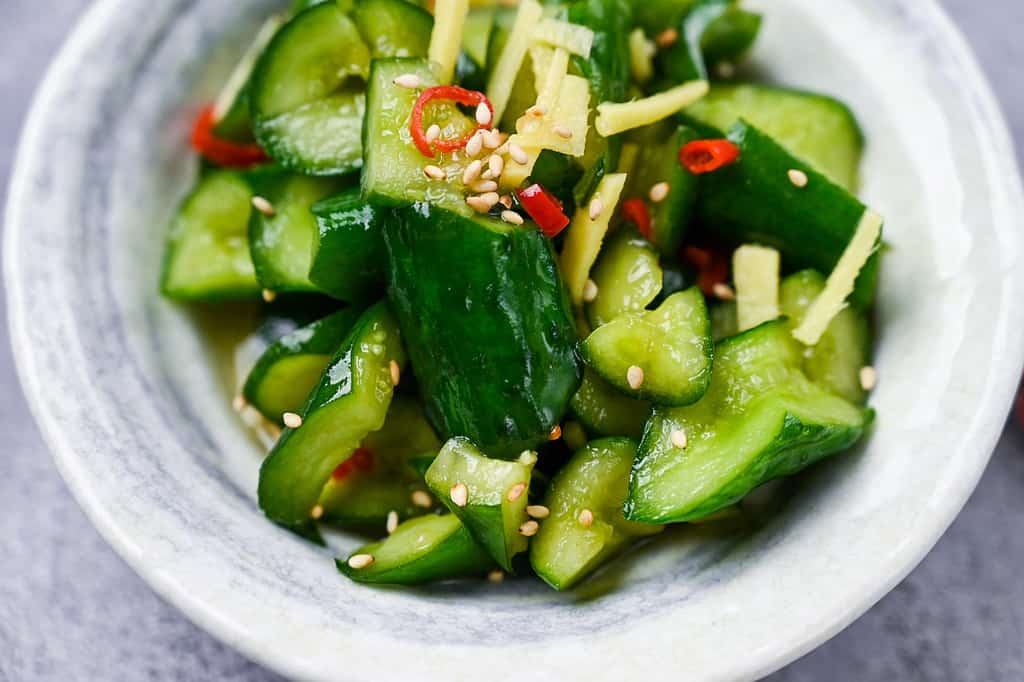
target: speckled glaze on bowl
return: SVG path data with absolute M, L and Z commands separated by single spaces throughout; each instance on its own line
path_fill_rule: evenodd
M 103 0 L 94 7 L 65 47 L 41 89 L 24 135 L 10 197 L 5 250 L 13 345 L 26 392 L 68 485 L 104 536 L 155 589 L 200 625 L 258 661 L 295 678 L 345 680 L 571 680 L 729 680 L 754 678 L 783 665 L 835 634 L 893 587 L 928 551 L 951 522 L 978 480 L 1002 426 L 1024 353 L 1020 225 L 1024 203 L 1008 135 L 987 86 L 959 35 L 933 0 L 774 0 L 754 59 L 771 78 L 840 95 L 852 103 L 869 137 L 862 194 L 889 218 L 879 321 L 877 428 L 867 447 L 822 466 L 797 482 L 792 500 L 757 531 L 710 537 L 705 530 L 680 531 L 616 564 L 589 593 L 555 594 L 527 580 L 418 590 L 380 590 L 355 585 L 337 576 L 330 555 L 265 522 L 252 500 L 259 453 L 233 417 L 194 317 L 157 297 L 156 289 L 165 225 L 196 171 L 186 145 L 188 123 L 202 101 L 209 100 L 251 28 L 279 4 L 268 0 Z

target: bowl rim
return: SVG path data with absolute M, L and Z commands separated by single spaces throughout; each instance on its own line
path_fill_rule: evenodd
M 263 647 L 263 641 L 235 628 L 215 607 L 203 604 L 182 593 L 177 585 L 165 580 L 132 546 L 132 540 L 74 473 L 75 449 L 57 435 L 62 428 L 40 396 L 40 377 L 29 370 L 33 350 L 26 333 L 28 308 L 20 278 L 22 268 L 15 245 L 16 236 L 26 229 L 20 208 L 32 192 L 29 169 L 41 165 L 40 141 L 46 132 L 42 124 L 44 112 L 60 104 L 55 95 L 61 83 L 75 76 L 78 54 L 105 29 L 107 17 L 116 7 L 118 0 L 100 0 L 86 10 L 55 57 L 33 99 L 18 144 L 6 203 L 3 270 L 8 302 L 8 324 L 15 365 L 27 402 L 60 472 L 79 505 L 106 541 L 155 591 L 199 627 L 264 666 L 284 674 L 304 678 L 318 675 L 301 662 Z M 760 660 L 743 668 L 751 678 L 767 674 L 801 657 L 845 629 L 898 584 L 924 559 L 955 519 L 980 480 L 1003 427 L 994 420 L 976 427 L 980 431 L 972 467 L 957 494 L 895 558 L 877 571 L 875 588 L 864 592 L 858 600 L 839 605 L 803 641 L 791 641 L 770 651 L 760 650 Z M 1009 128 L 992 87 L 963 35 L 937 0 L 917 0 L 915 10 L 931 23 L 960 69 L 968 77 L 976 110 L 974 117 L 983 120 L 1000 153 L 1002 186 L 1015 210 L 1017 218 L 1024 214 L 1024 190 Z M 1019 371 L 995 373 L 988 387 L 988 407 L 997 411 L 1002 404 L 1008 413 L 1024 360 L 1024 317 L 1019 315 L 1000 327 L 1001 336 L 993 342 L 1007 349 L 1011 355 L 998 361 Z M 1024 272 L 1017 270 L 1009 280 L 1017 292 L 1024 291 Z

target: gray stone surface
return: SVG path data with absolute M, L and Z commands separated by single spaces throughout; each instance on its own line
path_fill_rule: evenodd
M 5 329 L 0 335 L 0 430 L 4 440 L 0 471 L 0 680 L 279 680 L 198 630 L 158 597 L 105 545 L 67 493 L 20 395 Z M 830 680 L 1024 680 L 1024 582 L 1017 579 L 1024 555 L 1024 435 L 1012 424 L 1001 440 L 992 463 L 962 515 L 922 565 L 875 608 L 832 641 L 770 678 L 779 682 Z M 0 0 L 0 188 L 7 185 L 16 138 L 32 93 L 52 55 L 88 1 L 84 0 Z M 1024 3 L 1019 0 L 943 0 L 967 35 L 1001 97 L 1021 152 L 1024 147 L 1024 95 L 1018 76 L 1024 57 Z

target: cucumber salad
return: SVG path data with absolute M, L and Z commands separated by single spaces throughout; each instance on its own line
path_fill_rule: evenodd
M 764 19 L 735 0 L 580 0 L 478 4 L 469 0 L 330 0 L 300 2 L 265 21 L 216 100 L 197 117 L 191 142 L 202 158 L 200 177 L 172 223 L 162 277 L 163 295 L 208 310 L 223 328 L 240 305 L 259 310 L 259 359 L 242 369 L 245 382 L 233 405 L 270 447 L 259 476 L 258 505 L 270 520 L 317 543 L 328 526 L 364 535 L 370 543 L 336 561 L 340 573 L 360 583 L 414 584 L 457 578 L 534 574 L 556 590 L 571 588 L 620 553 L 671 525 L 743 513 L 746 495 L 770 480 L 792 475 L 864 439 L 872 421 L 871 319 L 883 219 L 854 196 L 864 138 L 850 109 L 830 96 L 752 82 L 744 62 Z

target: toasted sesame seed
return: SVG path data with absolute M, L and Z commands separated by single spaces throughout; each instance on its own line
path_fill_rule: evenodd
M 645 380 L 644 371 L 640 366 L 633 365 L 628 368 L 626 376 L 628 385 L 634 390 L 639 389 Z
M 401 369 L 399 363 L 395 360 L 391 360 L 389 363 L 389 368 L 391 380 L 393 385 L 397 386 L 399 384 L 401 376 Z
M 301 427 L 303 423 L 303 420 L 301 416 L 292 412 L 285 412 L 282 416 L 282 420 L 287 427 L 294 429 Z
M 670 186 L 668 182 L 663 181 L 655 184 L 650 189 L 649 194 L 650 198 L 653 202 L 658 203 L 662 201 L 667 197 L 670 190 Z
M 440 136 L 441 130 L 438 124 L 433 124 L 429 126 L 424 135 L 425 139 L 429 143 L 436 141 Z
M 424 173 L 429 179 L 444 180 L 447 178 L 447 173 L 441 168 L 435 165 L 428 165 L 423 168 Z
M 571 139 L 573 136 L 573 131 L 563 124 L 557 123 L 552 126 L 552 132 L 561 137 L 565 139 Z
M 508 209 L 501 212 L 501 219 L 506 222 L 516 225 L 522 225 L 524 221 L 523 217 L 517 212 Z
M 411 89 L 419 88 L 421 81 L 418 75 L 410 73 L 406 73 L 398 76 L 393 81 L 394 84 L 400 87 Z
M 494 583 L 499 583 L 503 581 L 505 574 L 502 570 L 498 569 L 494 569 L 488 573 L 487 578 L 489 582 Z
M 375 559 L 373 555 L 367 554 L 355 554 L 348 559 L 347 563 L 350 568 L 355 569 L 363 569 L 373 564 Z
M 426 492 L 422 490 L 416 490 L 411 493 L 411 500 L 414 506 L 422 508 L 429 508 L 433 506 L 433 501 L 430 495 Z
M 590 201 L 588 214 L 591 221 L 595 221 L 600 217 L 603 212 L 604 207 L 602 199 L 598 196 L 596 196 Z
M 493 180 L 482 180 L 471 185 L 472 191 L 480 193 L 487 193 L 494 192 L 498 187 L 498 183 Z
M 252 197 L 251 202 L 253 207 L 262 214 L 269 217 L 275 215 L 275 207 L 264 197 L 256 195 Z
M 712 290 L 713 295 L 720 300 L 727 301 L 735 300 L 736 296 L 735 291 L 727 284 L 719 282 L 713 285 Z
M 449 493 L 452 503 L 459 507 L 465 507 L 468 503 L 468 489 L 466 485 L 462 483 L 457 483 L 450 489 Z
M 490 180 L 495 178 L 495 176 L 489 168 L 484 170 L 481 175 L 481 178 L 485 180 Z
M 462 177 L 463 184 L 469 185 L 479 178 L 482 167 L 482 162 L 479 160 L 475 160 L 466 167 Z
M 482 102 L 476 107 L 475 116 L 476 120 L 479 124 L 484 126 L 489 125 L 492 119 L 492 114 L 490 109 L 486 103 Z
M 525 510 L 529 516 L 536 519 L 546 519 L 550 514 L 550 509 L 543 505 L 528 505 Z
M 547 112 L 545 108 L 537 105 L 533 105 L 525 111 L 525 115 L 532 118 L 541 118 L 545 116 Z
M 499 197 L 499 203 L 500 203 L 507 208 L 512 208 L 513 203 L 511 195 L 507 194 L 504 194 Z
M 399 523 L 399 513 L 395 510 L 390 510 L 387 516 L 386 525 L 386 529 L 389 534 L 393 533 L 397 527 Z
M 513 143 L 509 145 L 509 155 L 518 165 L 526 165 L 529 161 L 529 155 L 518 145 Z
M 487 195 L 475 195 L 467 197 L 465 201 L 475 211 L 479 213 L 487 213 L 494 204 L 488 201 Z
M 798 169 L 790 169 L 788 172 L 788 178 L 793 185 L 799 188 L 803 188 L 807 186 L 809 179 L 806 173 Z
M 672 45 L 678 40 L 679 34 L 677 30 L 672 28 L 667 28 L 656 36 L 655 41 L 658 46 L 664 48 Z
M 519 499 L 526 490 L 526 484 L 522 482 L 513 485 L 509 490 L 506 497 L 509 502 L 513 502 Z
M 533 520 L 529 520 L 520 525 L 518 530 L 521 535 L 528 537 L 535 536 L 539 529 L 539 524 Z
M 465 148 L 465 152 L 468 157 L 475 157 L 481 153 L 483 145 L 483 135 L 482 131 L 478 131 L 472 135 Z
M 584 285 L 583 294 L 583 300 L 588 303 L 593 302 L 597 298 L 599 291 L 598 286 L 594 280 L 588 279 Z
M 268 289 L 262 289 L 262 297 L 265 302 L 270 303 L 274 301 L 277 295 L 275 291 Z
M 233 409 L 237 412 L 242 412 L 248 405 L 247 401 L 243 395 L 236 395 L 232 401 L 232 405 Z
M 554 441 L 560 439 L 562 436 L 562 429 L 561 425 L 557 424 L 550 430 L 548 437 L 549 441 Z
M 688 439 L 685 431 L 678 429 L 671 432 L 671 441 L 674 446 L 681 449 L 686 449 L 688 445 Z
M 588 509 L 583 509 L 578 516 L 578 520 L 581 525 L 585 528 L 591 527 L 594 521 L 594 515 L 592 511 Z
M 311 518 L 315 520 L 321 518 L 324 513 L 324 509 L 322 505 L 318 504 L 312 508 L 310 514 Z
M 488 160 L 488 170 L 492 173 L 493 177 L 497 177 L 501 175 L 504 169 L 504 160 L 500 155 L 492 154 Z
M 484 146 L 489 149 L 495 149 L 501 146 L 503 139 L 503 134 L 496 128 L 484 133 L 482 137 Z
M 866 391 L 871 391 L 877 386 L 877 372 L 875 368 L 871 366 L 865 366 L 860 369 L 859 376 L 861 387 Z

